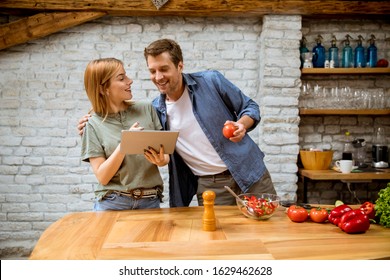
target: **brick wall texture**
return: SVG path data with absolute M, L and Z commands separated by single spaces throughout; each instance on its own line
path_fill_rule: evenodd
M 333 125 L 339 125 L 371 137 L 374 122 L 390 126 L 389 118 L 358 117 L 340 118 L 305 117 L 301 132 L 298 106 L 301 83 L 299 52 L 298 47 L 302 34 L 306 35 L 310 45 L 318 32 L 327 40 L 334 33 L 340 38 L 345 32 L 353 36 L 360 32 L 366 38 L 373 32 L 378 40 L 379 56 L 390 58 L 390 43 L 385 41 L 390 35 L 389 22 L 356 20 L 352 21 L 302 21 L 301 16 L 266 16 L 262 18 L 254 18 L 106 17 L 30 42 L 0 51 L 0 257 L 15 256 L 28 256 L 43 231 L 56 220 L 72 211 L 91 211 L 95 178 L 89 164 L 80 161 L 80 140 L 76 127 L 79 118 L 87 112 L 90 105 L 83 88 L 83 74 L 88 61 L 103 57 L 115 57 L 124 61 L 128 75 L 133 78 L 134 99 L 151 100 L 159 94 L 150 80 L 143 55 L 143 49 L 152 41 L 163 37 L 171 38 L 179 42 L 183 50 L 185 72 L 191 72 L 207 69 L 217 69 L 261 105 L 262 122 L 251 135 L 266 154 L 265 160 L 277 190 L 284 199 L 295 200 L 299 193 L 297 157 L 301 146 L 310 144 L 310 140 L 317 141 L 340 142 L 342 131 L 334 131 Z M 370 77 L 367 83 L 360 82 L 362 86 L 381 87 L 389 94 L 389 77 Z M 330 188 L 330 192 L 322 197 L 330 200 L 337 196 L 337 191 Z M 321 201 L 322 192 L 311 192 L 315 199 Z M 347 83 L 355 83 L 360 77 L 351 77 Z M 162 167 L 163 178 L 167 181 L 167 171 Z M 162 207 L 167 207 L 168 193 Z

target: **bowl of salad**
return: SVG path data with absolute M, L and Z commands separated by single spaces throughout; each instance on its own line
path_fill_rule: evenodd
M 237 196 L 240 198 L 235 200 L 239 209 L 246 217 L 257 220 L 265 220 L 270 218 L 276 211 L 279 206 L 280 198 L 278 195 L 266 193 L 245 193 Z

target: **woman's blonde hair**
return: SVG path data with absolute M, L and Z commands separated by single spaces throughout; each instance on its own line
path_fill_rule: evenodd
M 119 67 L 123 66 L 123 62 L 115 58 L 103 58 L 91 61 L 87 66 L 84 75 L 84 84 L 87 95 L 92 105 L 92 110 L 105 118 L 106 118 L 110 110 L 108 97 L 105 93 L 110 86 L 110 80 L 118 69 Z M 125 102 L 131 105 L 133 102 Z

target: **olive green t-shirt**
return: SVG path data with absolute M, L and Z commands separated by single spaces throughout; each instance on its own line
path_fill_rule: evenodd
M 121 140 L 121 130 L 127 130 L 136 122 L 146 130 L 161 130 L 162 128 L 156 112 L 150 103 L 137 101 L 134 105 L 129 106 L 127 110 L 115 114 L 111 114 L 103 121 L 104 117 L 94 114 L 92 116 L 87 123 L 82 138 L 81 157 L 83 161 L 89 162 L 89 158 L 94 157 L 103 157 L 107 159 L 116 149 Z M 98 184 L 95 189 L 95 196 L 100 200 L 109 190 L 115 190 L 125 192 L 138 188 L 151 188 L 157 186 L 163 186 L 163 182 L 158 167 L 147 160 L 143 154 L 138 155 L 126 155 L 119 169 L 107 185 Z

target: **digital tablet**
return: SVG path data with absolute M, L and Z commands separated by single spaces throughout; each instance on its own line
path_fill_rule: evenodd
M 179 132 L 173 131 L 146 130 L 138 131 L 133 131 L 123 130 L 121 137 L 121 152 L 127 154 L 144 154 L 144 150 L 150 147 L 159 152 L 161 144 L 163 145 L 165 154 L 172 154 L 174 151 Z

